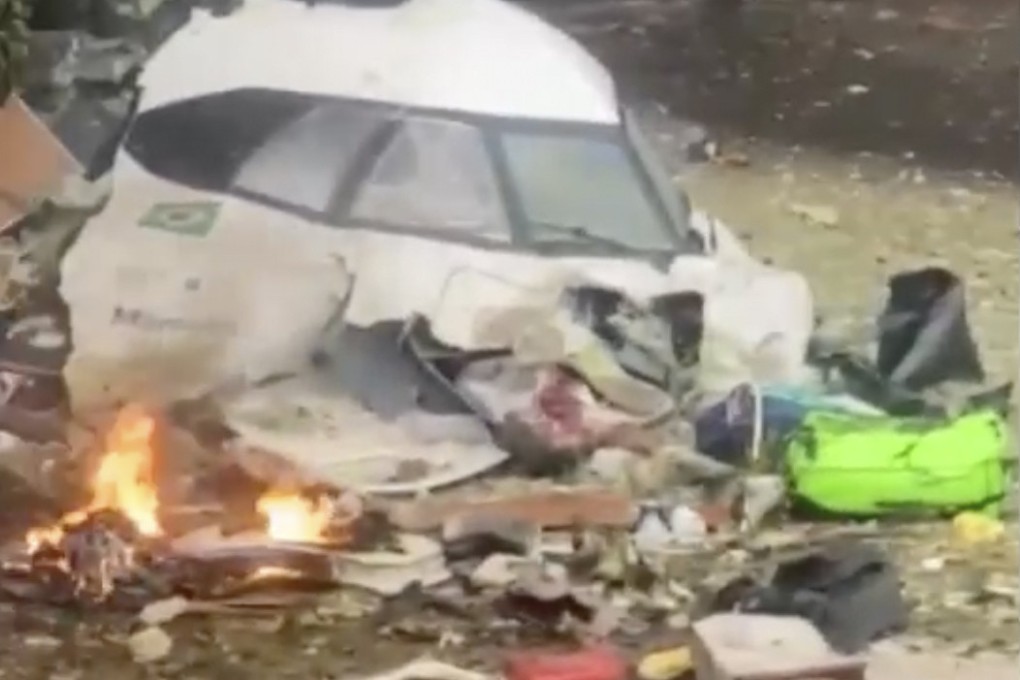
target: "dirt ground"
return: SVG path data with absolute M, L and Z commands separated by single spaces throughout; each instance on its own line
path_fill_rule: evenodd
M 965 279 L 973 327 L 990 374 L 1005 381 L 1017 375 L 1018 289 L 1017 196 L 1017 5 L 1007 0 L 931 4 L 920 0 L 746 0 L 741 12 L 728 14 L 719 1 L 669 0 L 543 0 L 538 10 L 579 37 L 614 69 L 628 96 L 650 99 L 657 111 L 652 129 L 666 150 L 674 149 L 682 128 L 673 118 L 699 121 L 719 140 L 720 160 L 693 169 L 676 165 L 677 178 L 696 204 L 731 224 L 757 256 L 805 273 L 820 309 L 866 321 L 878 311 L 888 275 L 914 266 L 943 263 Z M 368 673 L 428 651 L 467 665 L 492 666 L 500 640 L 437 651 L 434 638 L 414 643 L 405 636 L 380 636 L 381 623 L 372 618 L 354 621 L 322 610 L 260 620 L 196 620 L 169 626 L 175 648 L 166 661 L 149 667 L 132 663 L 124 643 L 130 624 L 85 613 L 0 605 L 0 678 L 71 680 L 109 676 L 120 678 L 333 678 Z M 1017 526 L 1010 522 L 1010 539 L 987 551 L 957 554 L 947 548 L 947 526 L 921 527 L 889 536 L 885 542 L 904 570 L 909 598 L 918 606 L 911 634 L 925 639 L 921 646 L 960 657 L 976 652 L 1000 654 L 979 669 L 940 664 L 940 675 L 890 663 L 887 678 L 1012 678 L 1019 635 L 1016 606 Z M 830 214 L 823 225 L 797 214 L 796 205 L 812 206 Z M 989 591 L 989 581 L 1006 581 Z
M 675 114 L 697 120 L 729 135 L 769 140 L 786 147 L 808 145 L 843 152 L 870 152 L 897 157 L 912 155 L 925 164 L 1017 177 L 1018 99 L 1016 32 L 1020 7 L 1006 0 L 774 0 L 530 0 L 529 5 L 573 33 L 615 70 L 628 99 L 653 99 Z
M 694 172 L 681 182 L 697 204 L 732 225 L 756 255 L 804 273 L 811 285 L 819 312 L 833 316 L 850 316 L 863 334 L 882 306 L 887 278 L 898 271 L 941 264 L 960 275 L 967 287 L 969 319 L 990 375 L 1002 383 L 1014 378 L 1017 366 L 1018 295 L 1017 203 L 1015 185 L 1004 181 L 984 179 L 874 158 L 845 158 L 821 151 L 791 150 L 755 142 L 731 145 L 749 159 L 748 168 L 709 166 Z M 799 216 L 798 206 L 829 208 L 838 216 L 836 224 L 819 224 Z
M 1017 58 L 1006 38 L 1019 28 L 1016 5 L 995 0 L 966 6 L 904 2 L 791 2 L 764 0 L 746 3 L 741 30 L 755 32 L 733 56 L 724 54 L 733 33 L 696 35 L 677 27 L 694 18 L 654 21 L 625 40 L 594 42 L 621 70 L 653 62 L 664 66 L 666 44 L 677 48 L 674 64 L 686 64 L 671 75 L 663 68 L 636 80 L 659 104 L 659 115 L 647 116 L 666 149 L 683 135 L 667 113 L 704 123 L 720 142 L 720 160 L 689 170 L 676 165 L 677 180 L 697 205 L 731 224 L 757 256 L 803 273 L 809 281 L 820 314 L 848 318 L 866 340 L 890 275 L 916 266 L 943 265 L 960 275 L 967 285 L 969 317 L 991 380 L 1001 384 L 1017 377 L 1018 293 L 1017 133 Z M 943 638 L 942 650 L 958 654 L 976 648 L 1015 649 L 1020 629 L 1000 622 L 1017 618 L 1016 602 L 1001 604 L 997 614 L 959 607 L 959 593 L 992 575 L 1018 573 L 1017 525 L 1010 509 L 1010 543 L 995 553 L 941 561 L 946 527 L 933 527 L 887 539 L 906 575 L 907 592 L 920 603 L 911 632 Z M 576 6 L 578 35 L 591 35 L 591 16 Z M 691 64 L 711 64 L 718 76 L 714 88 L 704 70 L 689 70 Z M 798 206 L 817 208 L 826 223 L 805 219 Z M 980 101 L 984 112 L 968 117 L 962 108 Z M 662 4 L 668 17 L 684 14 L 674 3 Z M 861 83 L 869 90 L 852 96 L 845 89 Z M 966 677 L 962 669 L 945 677 Z M 781 112 L 770 120 L 765 111 Z

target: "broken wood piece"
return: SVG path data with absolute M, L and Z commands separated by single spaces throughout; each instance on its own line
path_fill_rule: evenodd
M 403 530 L 419 532 L 438 529 L 446 522 L 460 516 L 487 517 L 533 523 L 543 528 L 586 527 L 626 528 L 632 525 L 637 516 L 635 504 L 628 496 L 610 490 L 590 488 L 547 490 L 476 500 L 428 498 L 397 504 L 390 509 L 390 517 L 393 524 Z
M 194 599 L 208 600 L 232 597 L 258 589 L 286 586 L 301 588 L 327 588 L 339 585 L 337 553 L 313 544 L 290 544 L 266 540 L 260 543 L 250 542 L 178 549 L 159 566 L 160 570 L 168 573 L 171 580 L 190 593 Z
M 291 591 L 278 591 L 272 592 L 249 593 L 213 601 L 192 601 L 189 606 L 189 611 L 201 614 L 217 614 L 222 613 L 235 615 L 263 616 L 272 614 L 279 609 L 304 605 L 313 603 L 317 596 L 313 594 Z
M 307 594 L 291 592 L 276 592 L 243 595 L 214 601 L 200 600 L 192 600 L 177 596 L 156 601 L 149 604 L 139 613 L 139 620 L 149 626 L 158 626 L 185 615 L 218 614 L 256 616 L 270 615 L 283 608 L 295 607 L 311 601 Z

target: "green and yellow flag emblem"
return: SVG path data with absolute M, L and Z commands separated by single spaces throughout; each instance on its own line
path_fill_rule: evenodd
M 212 202 L 155 203 L 142 217 L 138 222 L 139 226 L 166 231 L 185 236 L 203 237 L 209 233 L 217 218 L 221 207 L 219 203 Z

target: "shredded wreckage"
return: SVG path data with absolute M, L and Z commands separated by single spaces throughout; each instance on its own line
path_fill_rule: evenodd
M 755 678 L 862 677 L 867 646 L 908 626 L 908 611 L 893 562 L 865 540 L 861 520 L 954 516 L 954 529 L 973 542 L 996 541 L 1003 529 L 996 518 L 1008 488 L 1005 414 L 1011 386 L 989 389 L 967 326 L 962 282 L 950 271 L 931 267 L 893 277 L 870 350 L 816 322 L 809 289 L 800 275 L 756 262 L 727 229 L 668 190 L 601 67 L 566 38 L 521 10 L 490 0 L 417 0 L 381 7 L 261 0 L 218 16 L 197 13 L 149 58 L 116 133 L 111 170 L 101 174 L 102 144 L 69 144 L 58 123 L 12 97 L 0 116 L 0 145 L 21 144 L 0 166 L 5 265 L 1 468 L 51 510 L 4 548 L 0 592 L 16 601 L 141 612 L 148 641 L 168 619 L 190 613 L 256 612 L 300 605 L 323 590 L 355 588 L 386 598 L 418 597 L 462 612 L 478 601 L 501 621 L 602 642 L 575 655 L 513 655 L 504 671 L 513 679 L 574 672 L 610 680 L 626 676 L 627 664 L 606 642 L 681 616 L 690 646 L 648 657 L 637 668 L 641 677 Z M 342 39 L 327 83 L 299 55 L 280 61 L 256 39 L 269 24 L 276 38 L 318 46 L 331 30 L 442 74 L 444 60 L 458 59 L 461 80 L 424 87 L 411 76 L 378 72 L 368 48 L 360 65 Z M 715 563 L 732 547 L 784 559 L 721 583 L 704 573 L 702 593 L 689 590 L 670 575 Z M 789 553 L 764 540 L 771 525 L 819 515 L 853 520 L 855 525 L 809 529 L 830 539 Z M 493 27 L 546 47 L 506 65 L 497 46 L 467 41 Z M 143 59 L 131 45 L 83 40 L 74 46 L 125 79 L 120 59 Z M 322 126 L 336 125 L 351 160 L 321 166 Z M 393 677 L 481 677 L 427 661 Z M 202 69 L 210 51 L 226 43 L 240 52 L 230 68 Z M 497 67 L 508 83 L 528 72 L 529 97 L 485 83 Z M 98 71 L 73 60 L 62 65 L 77 83 Z M 977 385 L 954 402 L 941 398 L 943 386 Z M 474 60 L 443 50 L 451 43 L 477 50 Z M 165 135 L 169 125 L 208 143 Z M 544 172 L 546 156 L 559 159 L 555 176 Z M 497 176 L 484 186 L 489 153 Z

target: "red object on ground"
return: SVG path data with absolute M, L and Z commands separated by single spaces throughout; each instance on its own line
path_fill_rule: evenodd
M 584 444 L 584 410 L 578 391 L 585 387 L 555 367 L 551 372 L 544 375 L 539 387 L 533 398 L 537 429 L 557 448 L 572 448 Z
M 714 532 L 719 531 L 735 523 L 734 513 L 731 505 L 723 502 L 717 502 L 715 503 L 707 503 L 697 507 L 695 509 L 702 518 L 707 528 L 710 532 Z
M 507 680 L 625 680 L 628 674 L 626 662 L 615 650 L 607 646 L 599 646 L 568 653 L 542 652 L 524 652 L 511 655 L 506 660 L 504 671 Z

